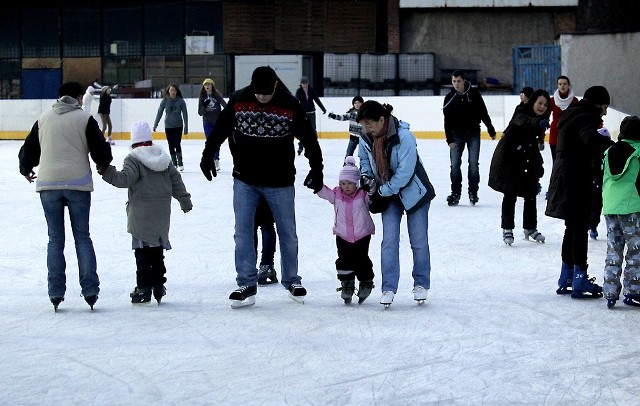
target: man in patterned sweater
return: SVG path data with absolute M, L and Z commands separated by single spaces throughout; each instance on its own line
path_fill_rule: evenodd
M 266 200 L 273 214 L 280 240 L 281 260 L 281 283 L 289 292 L 290 298 L 303 303 L 306 292 L 298 275 L 298 242 L 296 232 L 294 197 L 295 193 L 294 185 L 296 172 L 294 138 L 298 139 L 304 146 L 311 170 L 303 183 L 317 193 L 323 186 L 323 170 L 322 155 L 317 136 L 300 103 L 286 88 L 271 67 L 261 66 L 254 70 L 250 85 L 232 94 L 226 107 L 221 113 L 205 146 L 200 166 L 205 177 L 209 180 L 216 176 L 214 153 L 227 138 L 233 159 L 234 194 L 233 201 L 235 217 L 235 259 L 238 289 L 229 296 L 232 308 L 254 305 L 257 288 L 258 274 L 253 232 L 255 212 L 261 196 Z

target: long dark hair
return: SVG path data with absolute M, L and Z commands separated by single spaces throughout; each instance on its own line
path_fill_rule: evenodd
M 380 133 L 372 137 L 372 152 L 374 160 L 376 164 L 376 177 L 383 182 L 387 182 L 391 176 L 390 172 L 388 159 L 385 152 L 384 146 L 385 136 L 391 123 L 390 117 L 393 110 L 393 106 L 386 104 L 381 104 L 374 100 L 368 100 L 362 104 L 358 112 L 356 120 L 360 123 L 363 120 L 379 121 L 381 117 L 385 117 L 385 124 Z
M 536 115 L 534 112 L 533 107 L 539 97 L 542 96 L 547 100 L 547 106 L 549 105 L 550 101 L 550 97 L 549 93 L 545 90 L 543 89 L 539 89 L 534 91 L 528 101 L 525 105 L 525 108 L 528 114 Z
M 385 120 L 389 118 L 393 110 L 393 106 L 386 104 L 381 104 L 374 100 L 368 100 L 363 103 L 358 111 L 356 121 L 360 122 L 362 120 L 368 119 L 376 121 L 380 119 L 380 117 L 385 117 Z
M 176 89 L 176 97 L 184 98 L 183 97 L 181 91 L 178 85 L 174 83 L 170 83 L 165 90 L 165 97 L 170 97 L 169 90 L 172 86 L 173 87 Z

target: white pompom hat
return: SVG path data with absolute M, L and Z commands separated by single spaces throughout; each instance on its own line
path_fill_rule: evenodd
M 146 121 L 137 121 L 132 124 L 131 133 L 131 141 L 132 145 L 145 142 L 152 141 L 152 133 L 151 129 L 149 125 Z

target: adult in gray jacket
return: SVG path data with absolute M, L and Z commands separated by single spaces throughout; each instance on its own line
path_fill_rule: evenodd
M 48 294 L 55 310 L 64 299 L 66 290 L 65 231 L 64 207 L 68 208 L 74 238 L 79 271 L 79 279 L 83 296 L 92 309 L 98 297 L 99 291 L 99 282 L 95 252 L 89 231 L 89 219 L 93 186 L 92 175 L 88 155 L 98 165 L 107 166 L 112 160 L 111 147 L 105 140 L 97 122 L 91 115 L 82 109 L 83 88 L 78 82 L 69 82 L 62 85 L 59 90 L 60 98 L 53 104 L 52 108 L 42 113 L 32 128 L 19 152 L 19 171 L 30 183 L 36 181 L 36 190 L 39 194 L 47 223 L 49 240 L 47 250 L 48 284 Z M 32 169 L 39 165 L 38 177 Z
M 165 132 L 168 143 L 171 159 L 173 163 L 180 171 L 184 171 L 181 146 L 182 135 L 184 129 L 184 135 L 188 135 L 188 116 L 186 103 L 177 84 L 172 83 L 166 88 L 165 95 L 159 106 L 153 127 L 154 133 L 164 112 L 165 116 Z

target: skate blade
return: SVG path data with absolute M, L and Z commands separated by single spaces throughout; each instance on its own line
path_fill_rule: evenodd
M 289 292 L 289 297 L 294 301 L 301 304 L 304 304 L 305 296 L 295 296 L 290 293 Z
M 571 298 L 578 299 L 596 299 L 601 298 L 603 297 L 603 293 L 580 292 L 574 292 L 572 293 L 571 294 Z
M 258 283 L 259 286 L 264 286 L 278 283 L 278 280 L 276 279 L 274 280 L 259 280 Z
M 251 306 L 255 304 L 255 296 L 251 296 L 243 300 L 230 300 L 231 304 L 231 308 L 235 309 L 238 308 L 246 307 Z
M 425 303 L 426 299 L 414 299 L 417 303 L 419 305 L 423 305 Z
M 388 309 L 391 305 L 391 303 L 381 303 L 384 307 L 384 309 Z
M 559 287 L 556 291 L 557 294 L 560 295 L 572 294 L 573 292 L 571 288 L 567 287 Z

